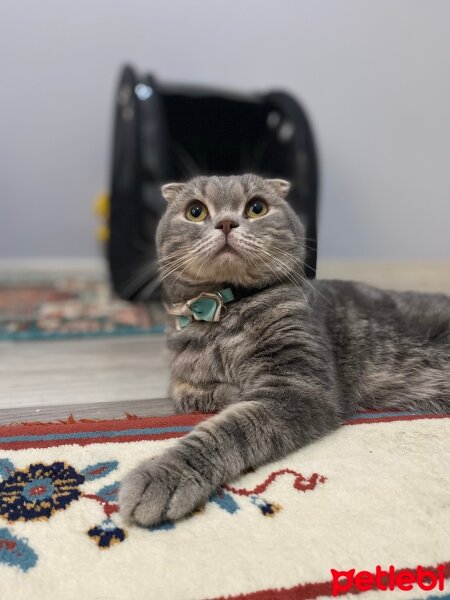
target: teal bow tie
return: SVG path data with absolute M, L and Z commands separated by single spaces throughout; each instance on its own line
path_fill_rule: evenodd
M 205 292 L 200 294 L 194 298 L 182 303 L 175 304 L 167 308 L 168 313 L 177 316 L 177 329 L 182 329 L 189 325 L 193 320 L 198 321 L 216 322 L 220 320 L 221 312 L 225 304 L 234 300 L 234 295 L 231 288 L 226 288 L 219 291 L 209 292 Z

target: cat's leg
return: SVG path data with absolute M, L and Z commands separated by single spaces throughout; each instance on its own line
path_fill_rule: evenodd
M 252 399 L 234 404 L 202 424 L 172 448 L 159 457 L 145 461 L 127 476 L 121 486 L 120 498 L 121 512 L 126 519 L 145 526 L 167 519 L 177 519 L 187 515 L 206 501 L 221 484 L 232 480 L 247 470 L 283 456 L 331 431 L 341 423 L 337 401 L 332 396 L 332 391 L 316 385 L 288 385 L 281 379 L 276 387 L 267 387 L 252 391 Z
M 240 397 L 240 390 L 237 386 L 226 383 L 217 383 L 199 384 L 178 380 L 173 380 L 171 384 L 170 395 L 175 404 L 176 412 L 181 413 L 202 412 L 207 413 L 220 411 L 230 404 L 237 401 Z

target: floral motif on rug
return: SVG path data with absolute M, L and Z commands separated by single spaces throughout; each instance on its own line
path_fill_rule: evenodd
M 52 578 L 53 569 L 67 578 L 82 572 L 86 575 L 78 581 L 77 594 L 87 600 L 103 597 L 163 598 L 203 600 L 220 597 L 261 600 L 312 599 L 332 595 L 331 568 L 354 568 L 373 570 L 377 564 L 393 562 L 386 545 L 386 536 L 391 534 L 398 567 L 435 564 L 438 556 L 448 578 L 449 572 L 447 535 L 441 526 L 450 516 L 439 503 L 439 494 L 450 481 L 442 440 L 450 433 L 450 418 L 391 413 L 359 415 L 336 433 L 281 460 L 261 468 L 217 490 L 206 504 L 181 522 L 167 521 L 148 528 L 129 527 L 120 517 L 118 499 L 121 478 L 145 456 L 159 455 L 207 416 L 198 415 L 62 424 L 34 424 L 0 427 L 0 597 L 43 599 L 52 596 L 65 600 L 76 600 L 58 579 Z M 101 571 L 101 585 L 89 574 L 95 564 Z M 417 462 L 410 464 L 419 451 L 413 446 L 424 444 Z M 434 446 L 439 458 L 430 460 L 430 451 Z M 401 505 L 404 509 L 407 527 L 402 524 Z M 380 517 L 375 517 L 374 506 L 380 506 Z M 403 488 L 406 499 L 400 498 L 398 490 Z M 133 581 L 127 585 L 128 572 L 132 573 Z M 428 514 L 428 523 L 423 523 L 422 514 Z M 438 474 L 441 479 L 439 486 L 434 483 Z M 389 598 L 403 597 L 391 592 Z M 440 459 L 447 469 L 439 469 Z M 437 513 L 433 513 L 435 495 Z
M 0 518 L 4 519 L 10 524 L 20 521 L 48 520 L 58 511 L 67 510 L 72 503 L 82 498 L 97 502 L 102 508 L 105 518 L 87 530 L 87 534 L 102 550 L 125 540 L 127 532 L 115 522 L 114 515 L 119 511 L 118 498 L 120 480 L 101 487 L 93 493 L 83 491 L 83 483 L 100 479 L 108 475 L 118 467 L 118 461 L 102 462 L 87 466 L 79 472 L 66 462 L 40 463 L 29 464 L 25 469 L 15 469 L 10 459 L 0 459 L 0 473 L 4 473 L 4 479 L 0 483 Z M 235 514 L 240 508 L 240 502 L 250 501 L 264 517 L 272 517 L 283 508 L 280 504 L 260 496 L 278 477 L 289 476 L 293 478 L 293 488 L 302 492 L 315 489 L 316 485 L 325 483 L 326 477 L 315 473 L 308 477 L 290 469 L 279 469 L 270 473 L 263 482 L 251 489 L 231 487 L 227 485 L 219 489 L 209 500 L 230 514 Z M 0 536 L 0 544 L 3 548 L 3 555 L 0 555 L 0 562 L 17 566 L 25 571 L 36 564 L 37 557 L 29 546 L 23 557 L 14 559 L 15 546 L 8 545 L 8 540 L 15 540 L 13 530 L 2 529 L 4 537 Z M 149 532 L 175 529 L 176 523 L 168 521 L 148 528 Z M 36 558 L 32 566 L 28 559 L 28 553 L 32 553 Z M 200 515 L 205 511 L 203 506 L 194 513 Z

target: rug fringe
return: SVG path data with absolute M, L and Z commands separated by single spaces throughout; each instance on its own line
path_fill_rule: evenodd
M 12 427 L 17 426 L 27 426 L 34 427 L 32 426 L 51 425 L 57 424 L 66 425 L 72 425 L 80 423 L 94 423 L 104 421 L 127 421 L 143 419 L 148 419 L 153 415 L 142 416 L 134 415 L 124 411 L 124 416 L 120 417 L 107 419 L 103 418 L 95 419 L 81 418 L 77 419 L 71 414 L 65 419 L 60 419 L 49 421 L 36 421 L 14 422 L 5 424 L 4 426 Z

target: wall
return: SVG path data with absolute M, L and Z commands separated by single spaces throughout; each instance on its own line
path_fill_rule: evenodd
M 0 257 L 90 257 L 99 253 L 93 237 L 94 221 L 90 208 L 93 196 L 107 185 L 112 99 L 119 67 L 126 60 L 167 80 L 215 84 L 246 90 L 287 89 L 300 96 L 312 119 L 320 147 L 322 172 L 320 235 L 320 257 L 389 259 L 450 258 L 450 84 L 449 71 L 450 49 L 450 1 L 374 0 L 307 1 L 303 0 L 190 0 L 147 1 L 84 0 L 68 3 L 52 0 L 11 2 L 1 0 L 0 39 Z

